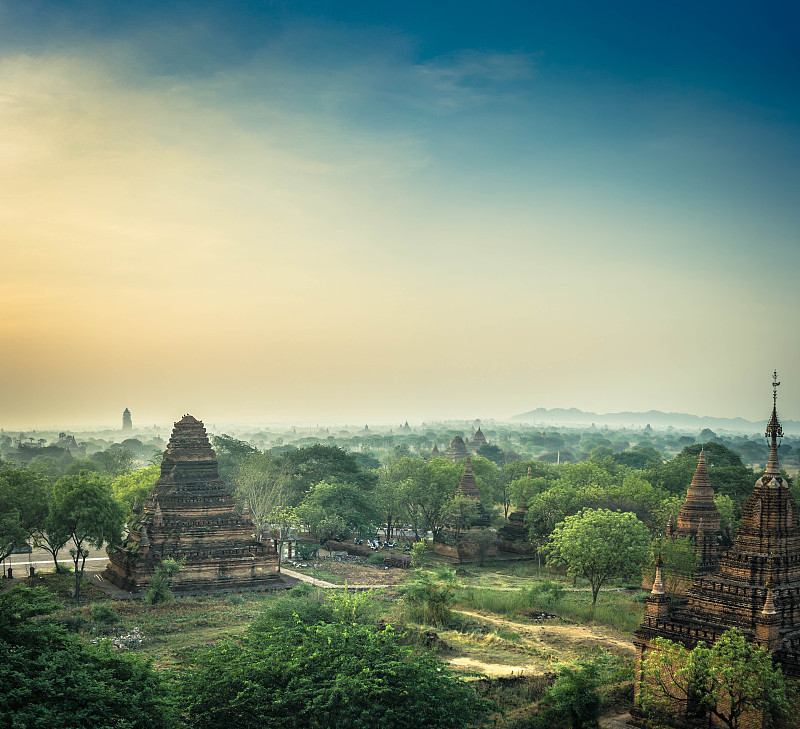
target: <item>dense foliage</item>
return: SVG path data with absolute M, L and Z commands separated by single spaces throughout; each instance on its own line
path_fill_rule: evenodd
M 55 607 L 45 590 L 20 586 L 0 595 L 0 716 L 12 729 L 84 729 L 89 726 L 95 729 L 140 729 L 178 727 L 177 713 L 164 682 L 149 664 L 131 656 L 117 656 L 106 643 L 94 647 L 69 634 L 46 617 Z
M 484 726 L 491 705 L 478 697 L 470 685 L 452 676 L 445 664 L 428 654 L 420 655 L 402 645 L 392 627 L 378 629 L 370 625 L 345 620 L 310 623 L 295 614 L 288 620 L 267 619 L 256 624 L 241 642 L 225 642 L 198 656 L 182 681 L 189 722 L 196 729 L 217 729 L 224 726 L 246 729 L 261 729 L 265 726 L 281 729 L 354 729 L 360 727 L 391 729 L 409 726 L 452 729 Z

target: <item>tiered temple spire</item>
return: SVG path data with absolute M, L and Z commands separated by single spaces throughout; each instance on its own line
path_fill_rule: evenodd
M 688 605 L 669 605 L 669 597 L 655 594 L 650 596 L 644 620 L 635 635 L 638 665 L 645 654 L 654 649 L 652 641 L 659 636 L 692 647 L 701 641 L 714 643 L 726 630 L 736 627 L 749 641 L 759 644 L 771 652 L 787 676 L 800 678 L 800 527 L 797 507 L 786 482 L 780 475 L 777 440 L 782 434 L 776 403 L 777 374 L 773 378 L 773 412 L 765 434 L 770 440 L 770 455 L 766 472 L 756 483 L 742 510 L 742 523 L 732 547 L 720 556 L 718 568 L 712 573 L 699 576 L 687 594 Z M 699 463 L 699 478 L 692 482 L 703 494 L 704 476 Z M 642 713 L 635 707 L 633 713 L 634 719 Z M 752 726 L 759 726 L 757 717 Z
M 182 562 L 182 567 L 173 580 L 172 589 L 179 591 L 202 591 L 224 589 L 255 589 L 284 585 L 277 571 L 277 553 L 271 544 L 254 540 L 253 525 L 247 517 L 237 514 L 233 497 L 220 478 L 215 454 L 211 447 L 203 424 L 188 414 L 176 423 L 162 460 L 160 476 L 140 513 L 133 513 L 127 537 L 121 546 L 109 552 L 110 561 L 102 577 L 128 591 L 137 591 L 147 586 L 160 562 L 168 556 Z

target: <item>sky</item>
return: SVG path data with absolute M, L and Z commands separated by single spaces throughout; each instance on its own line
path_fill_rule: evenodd
M 800 420 L 799 354 L 800 192 L 800 6 L 786 2 L 348 2 L 0 1 L 0 428 L 118 424 L 126 406 L 137 424 L 170 422 L 189 412 L 203 420 L 393 422 L 454 418 L 504 418 L 539 407 L 575 407 L 596 412 L 659 410 L 759 420 L 769 416 L 772 369 L 781 374 L 779 413 Z

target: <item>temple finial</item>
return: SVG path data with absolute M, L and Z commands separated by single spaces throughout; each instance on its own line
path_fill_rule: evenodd
M 660 595 L 665 593 L 663 582 L 662 570 L 663 564 L 660 551 L 656 561 L 656 568 L 655 577 L 652 589 L 651 594 L 656 595 Z
M 778 382 L 776 369 L 773 373 L 773 380 L 772 384 L 773 392 L 773 409 L 771 417 L 766 429 L 765 436 L 770 439 L 770 454 L 766 468 L 765 475 L 774 476 L 780 476 L 780 470 L 777 451 L 778 447 L 778 439 L 783 437 L 782 427 L 778 418 L 777 411 L 777 388 L 782 383 Z

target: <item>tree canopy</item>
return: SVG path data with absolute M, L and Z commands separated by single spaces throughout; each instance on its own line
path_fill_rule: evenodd
M 490 704 L 478 697 L 470 685 L 452 676 L 446 665 L 429 654 L 421 654 L 400 644 L 397 634 L 389 625 L 383 629 L 352 622 L 322 622 L 310 626 L 297 616 L 290 622 L 256 624 L 241 642 L 226 642 L 198 656 L 183 680 L 189 721 L 195 729 L 217 729 L 222 726 L 260 729 L 265 726 L 287 729 L 398 729 L 407 727 L 455 729 L 485 726 Z
M 609 578 L 637 574 L 649 557 L 650 535 L 646 527 L 631 513 L 614 512 L 603 509 L 585 509 L 557 524 L 544 550 L 549 563 L 566 566 L 568 576 L 583 577 L 590 582 L 594 605 L 601 587 Z

